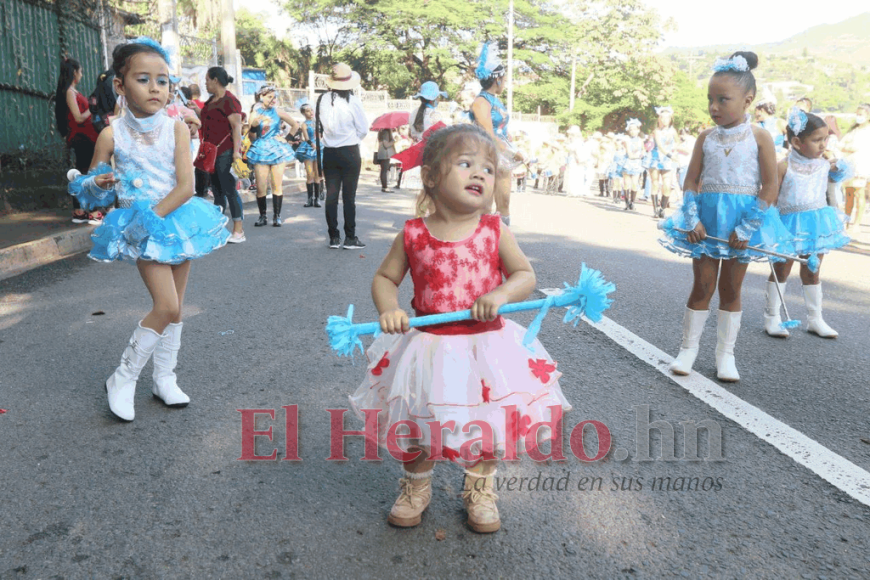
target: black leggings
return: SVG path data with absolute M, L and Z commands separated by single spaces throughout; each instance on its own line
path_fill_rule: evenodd
M 200 169 L 194 168 L 195 184 L 195 194 L 199 197 L 206 197 L 206 191 L 210 181 L 210 174 Z
M 215 164 L 215 172 L 211 174 L 210 178 L 213 189 L 214 197 L 214 203 L 223 208 L 229 205 L 232 221 L 242 221 L 243 216 L 241 200 L 238 192 L 236 189 L 236 181 L 230 172 L 233 161 L 233 154 L 232 150 L 227 150 L 216 157 Z
M 354 145 L 337 148 L 324 148 L 322 165 L 326 188 L 325 213 L 330 238 L 339 237 L 338 220 L 338 212 L 337 208 L 339 192 L 342 198 L 345 234 L 347 238 L 355 238 L 355 198 L 361 167 L 361 160 L 359 146 Z
M 95 149 L 95 142 L 84 135 L 78 134 L 69 142 L 69 146 L 75 152 L 75 168 L 83 174 L 87 174 L 91 165 Z M 73 203 L 73 208 L 76 210 L 82 209 L 76 197 L 72 197 Z
M 380 178 L 382 189 L 387 189 L 388 185 L 387 183 L 391 159 L 379 159 L 378 162 L 380 166 Z

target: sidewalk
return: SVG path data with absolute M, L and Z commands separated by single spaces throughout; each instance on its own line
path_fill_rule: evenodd
M 90 235 L 96 226 L 71 223 L 71 209 L 54 208 L 30 212 L 26 212 L 0 216 L 0 280 L 13 276 L 54 261 L 89 250 L 91 246 Z M 304 178 L 300 179 L 294 177 L 285 177 L 284 188 L 284 196 L 298 196 L 306 191 Z M 256 197 L 254 192 L 244 190 L 240 192 L 243 203 L 253 203 Z

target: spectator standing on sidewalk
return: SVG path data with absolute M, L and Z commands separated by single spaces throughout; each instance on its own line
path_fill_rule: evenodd
M 360 83 L 360 76 L 347 65 L 341 63 L 335 65 L 326 83 L 330 90 L 318 98 L 315 111 L 316 127 L 322 130 L 322 138 L 318 138 L 318 154 L 322 149 L 321 172 L 325 179 L 326 191 L 325 210 L 330 248 L 360 249 L 365 247 L 356 234 L 355 198 L 361 169 L 360 142 L 368 132 L 369 124 L 360 101 L 352 92 Z M 342 246 L 338 224 L 338 201 L 341 193 L 343 207 L 345 239 Z
M 236 188 L 236 181 L 230 172 L 234 159 L 241 159 L 241 143 L 242 107 L 238 99 L 225 87 L 234 80 L 223 67 L 213 67 L 208 70 L 206 77 L 206 90 L 212 95 L 204 104 L 201 114 L 203 129 L 203 141 L 215 145 L 217 149 L 214 170 L 210 176 L 215 203 L 225 209 L 229 205 L 233 223 L 233 231 L 228 243 L 240 243 L 246 241 L 243 229 L 241 199 Z
M 66 139 L 66 143 L 75 152 L 75 168 L 84 175 L 88 172 L 93 156 L 98 135 L 93 125 L 88 100 L 76 88 L 83 75 L 82 67 L 75 59 L 64 57 L 60 65 L 60 70 L 55 99 L 55 116 L 59 132 Z M 104 213 L 98 209 L 86 214 L 77 200 L 73 197 L 73 208 L 72 221 L 77 224 L 86 223 L 97 225 L 101 224 Z
M 388 187 L 388 177 L 391 161 L 391 157 L 396 154 L 395 143 L 390 129 L 381 129 L 378 133 L 378 144 L 377 158 L 380 169 L 380 180 L 382 192 L 393 192 Z

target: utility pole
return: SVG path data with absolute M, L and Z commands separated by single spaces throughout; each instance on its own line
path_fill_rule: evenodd
M 513 39 L 514 17 L 514 1 L 510 0 L 509 6 L 508 25 L 508 54 L 507 83 L 507 104 L 508 114 L 512 114 L 513 94 Z
M 178 33 L 176 10 L 176 0 L 158 0 L 158 16 L 160 24 L 161 34 L 161 45 L 168 50 L 173 57 L 174 63 L 173 70 L 169 71 L 175 76 L 179 76 L 181 72 L 181 68 L 180 41 Z
M 697 60 L 701 60 L 702 58 L 700 55 L 696 56 L 694 54 L 694 49 L 692 49 L 689 54 L 686 58 L 689 62 L 689 77 L 692 81 L 696 81 L 694 74 L 694 62 Z
M 239 66 L 236 56 L 237 52 L 236 45 L 235 15 L 233 4 L 233 0 L 220 0 L 222 16 L 221 25 L 221 41 L 223 60 L 223 67 L 228 71 L 229 75 L 234 77 L 234 82 L 232 86 L 232 92 L 237 95 L 241 95 L 241 91 L 242 81 L 240 77 Z
M 576 67 L 577 51 L 576 46 L 572 53 L 572 62 L 571 79 L 570 88 L 569 107 L 569 111 L 573 111 L 575 104 L 576 82 Z

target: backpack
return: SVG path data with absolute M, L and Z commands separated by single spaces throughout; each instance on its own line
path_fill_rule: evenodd
M 92 121 L 95 128 L 98 133 L 108 125 L 109 117 L 113 115 L 117 99 L 113 86 L 113 80 L 115 76 L 113 70 L 108 70 L 101 73 L 98 77 L 95 88 L 88 99 L 89 104 L 89 108 L 92 114 Z

